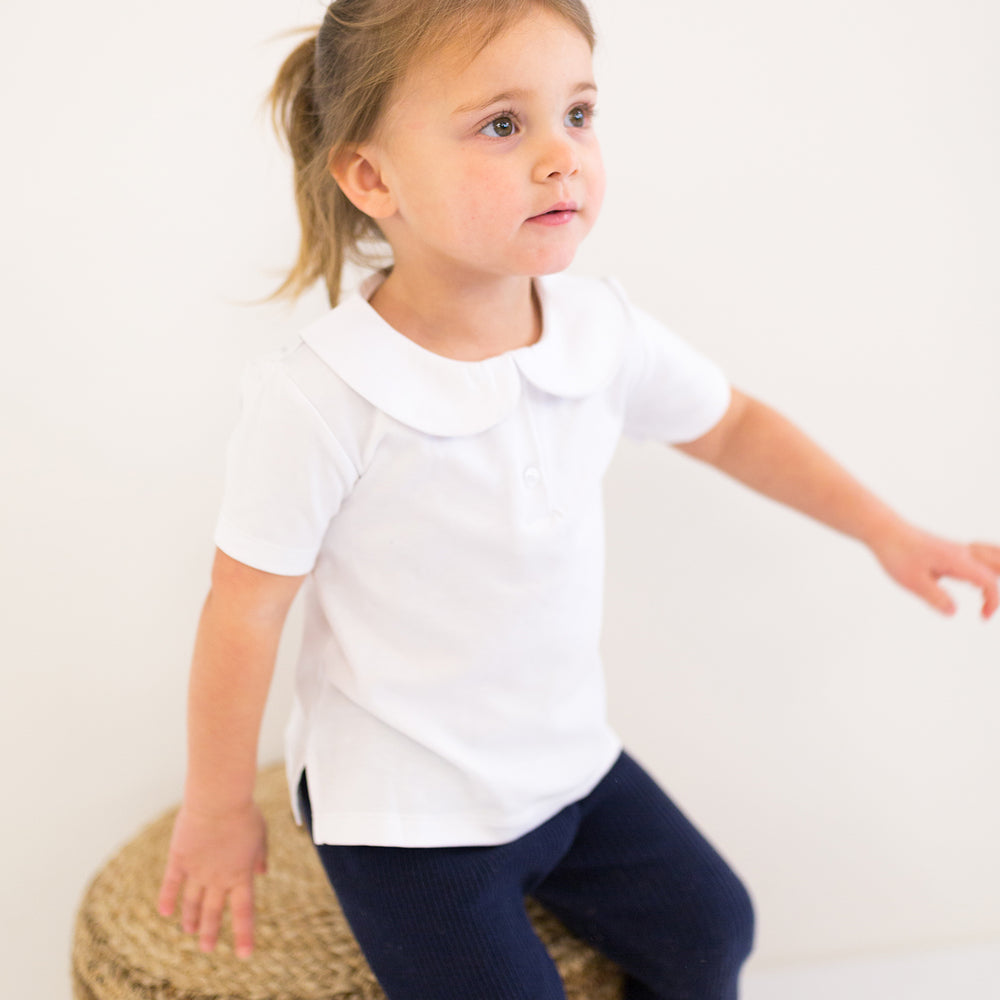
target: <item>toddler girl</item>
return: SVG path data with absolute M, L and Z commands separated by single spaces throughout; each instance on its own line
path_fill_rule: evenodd
M 752 905 L 738 877 L 624 750 L 606 722 L 599 645 L 602 571 L 601 480 L 621 434 L 667 442 L 868 545 L 891 576 L 944 612 L 952 606 L 936 580 L 946 574 L 980 586 L 987 618 L 996 608 L 1000 548 L 946 543 L 903 522 L 778 414 L 729 385 L 719 369 L 633 305 L 616 283 L 561 275 L 601 209 L 604 180 L 595 129 L 592 23 L 579 0 L 334 0 L 320 28 L 283 65 L 272 96 L 293 152 L 302 238 L 299 260 L 281 291 L 295 294 L 322 277 L 334 308 L 305 329 L 298 347 L 253 368 L 230 451 L 211 590 L 200 623 L 191 676 L 188 777 L 160 898 L 165 916 L 181 894 L 183 926 L 211 950 L 228 903 L 238 954 L 252 950 L 252 877 L 265 869 L 265 831 L 252 799 L 259 725 L 286 610 L 305 579 L 306 622 L 286 751 L 295 816 L 307 825 L 356 937 L 390 1000 L 554 1000 L 564 995 L 556 970 L 532 931 L 522 900 L 531 894 L 625 969 L 630 1000 L 732 1000 L 752 938 Z M 342 263 L 386 244 L 393 262 L 339 302 Z

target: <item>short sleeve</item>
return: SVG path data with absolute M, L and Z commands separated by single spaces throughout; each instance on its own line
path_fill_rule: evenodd
M 324 419 L 288 374 L 279 357 L 251 364 L 244 377 L 242 413 L 229 442 L 224 493 L 215 533 L 215 544 L 227 555 L 250 566 L 274 574 L 296 576 L 311 571 L 330 522 L 357 477 L 353 464 Z
M 674 444 L 691 442 L 711 430 L 727 412 L 731 395 L 728 379 L 717 365 L 652 316 L 628 302 L 616 282 L 611 282 L 624 301 L 627 316 L 625 416 L 623 434 L 637 440 L 654 440 Z

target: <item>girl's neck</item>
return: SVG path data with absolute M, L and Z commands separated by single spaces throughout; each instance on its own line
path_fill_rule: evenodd
M 371 306 L 392 327 L 425 349 L 456 360 L 480 361 L 536 342 L 541 335 L 541 312 L 532 281 L 529 277 L 510 277 L 469 285 L 437 280 L 425 274 L 415 278 L 397 266 L 376 290 L 370 301 Z

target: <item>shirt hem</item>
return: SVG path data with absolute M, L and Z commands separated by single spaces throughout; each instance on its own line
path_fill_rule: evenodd
M 621 743 L 616 740 L 599 764 L 588 776 L 558 797 L 537 806 L 514 819 L 464 813 L 430 815 L 351 812 L 329 812 L 321 814 L 315 804 L 312 820 L 314 842 L 318 845 L 430 848 L 482 846 L 494 846 L 515 840 L 537 828 L 568 806 L 587 796 L 611 770 L 623 750 Z M 293 806 L 297 821 L 301 825 L 299 810 Z M 289 775 L 290 781 L 297 785 L 297 777 Z M 293 804 L 297 797 L 293 788 Z

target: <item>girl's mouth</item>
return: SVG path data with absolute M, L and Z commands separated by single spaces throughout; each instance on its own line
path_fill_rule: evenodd
M 545 212 L 529 218 L 529 222 L 547 226 L 556 226 L 563 225 L 572 220 L 578 210 L 577 205 L 571 202 L 557 204 Z

